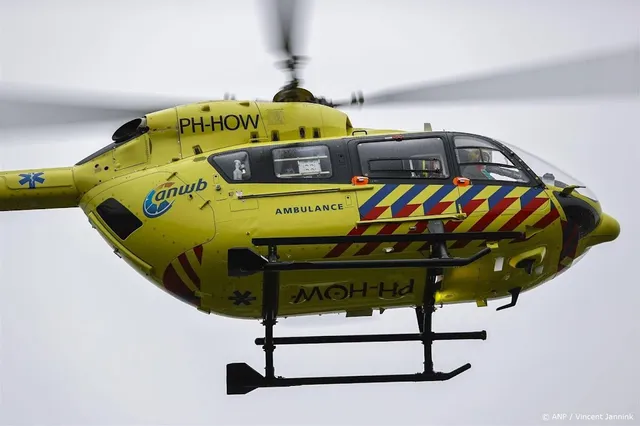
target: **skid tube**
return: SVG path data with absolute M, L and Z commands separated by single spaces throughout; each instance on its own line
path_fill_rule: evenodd
M 443 234 L 442 221 L 430 221 L 429 226 L 430 234 L 410 235 L 411 239 L 432 241 L 430 258 L 417 260 L 349 261 L 278 262 L 277 245 L 309 244 L 318 237 L 295 237 L 254 240 L 254 244 L 268 246 L 268 256 L 264 257 L 248 248 L 229 249 L 229 276 L 243 276 L 261 272 L 263 276 L 263 297 L 262 314 L 266 337 L 255 339 L 256 345 L 262 345 L 265 352 L 265 375 L 261 374 L 245 363 L 227 363 L 227 395 L 244 395 L 258 388 L 317 385 L 444 381 L 451 379 L 471 368 L 471 364 L 467 363 L 449 372 L 438 372 L 434 370 L 432 350 L 432 342 L 442 340 L 486 340 L 486 331 L 446 333 L 437 333 L 432 331 L 432 317 L 435 310 L 435 296 L 441 285 L 436 278 L 442 274 L 442 268 L 467 265 L 489 253 L 491 249 L 487 247 L 469 258 L 450 258 L 445 241 L 453 239 L 451 234 Z M 273 337 L 273 330 L 278 313 L 279 281 L 279 271 L 310 269 L 356 269 L 394 267 L 414 267 L 418 266 L 428 268 L 422 305 L 415 308 L 420 333 L 289 337 Z M 274 356 L 275 345 L 385 342 L 397 342 L 401 341 L 421 341 L 424 349 L 424 366 L 422 372 L 407 374 L 303 377 L 287 378 L 275 375 Z M 522 235 L 515 233 L 492 233 L 492 235 L 482 235 L 493 240 L 516 238 Z M 344 237 L 321 237 L 325 243 Z M 398 240 L 407 239 L 407 235 L 397 235 Z M 385 241 L 395 236 L 385 235 Z

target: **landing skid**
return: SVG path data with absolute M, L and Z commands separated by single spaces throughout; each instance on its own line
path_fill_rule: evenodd
M 347 384 L 418 382 L 445 381 L 457 376 L 471 368 L 471 364 L 467 363 L 449 372 L 438 372 L 433 370 L 432 349 L 432 342 L 439 340 L 486 340 L 486 331 L 477 332 L 443 333 L 387 334 L 363 335 L 317 336 L 272 338 L 270 347 L 267 338 L 256 339 L 256 345 L 263 345 L 267 358 L 271 357 L 276 345 L 348 343 L 381 342 L 422 341 L 424 345 L 424 372 L 409 374 L 373 375 L 343 376 L 329 376 L 286 378 L 279 376 L 262 375 L 245 363 L 233 363 L 227 365 L 227 395 L 234 395 L 246 394 L 258 388 L 303 386 L 311 385 Z M 265 370 L 274 372 L 273 364 L 267 363 Z M 415 309 L 419 316 L 423 311 L 421 306 Z M 431 317 L 433 310 L 429 309 L 426 316 Z
M 261 374 L 245 363 L 232 363 L 227 365 L 227 395 L 246 394 L 258 388 L 337 384 L 349 384 L 444 381 L 455 377 L 471 368 L 469 362 L 450 372 L 438 372 L 434 370 L 432 350 L 432 342 L 442 340 L 486 340 L 486 332 L 435 333 L 432 329 L 432 317 L 435 310 L 435 296 L 441 285 L 437 278 L 442 274 L 442 268 L 467 265 L 491 252 L 489 247 L 468 258 L 450 258 L 445 242 L 457 236 L 443 233 L 442 222 L 431 221 L 429 234 L 398 235 L 397 240 L 432 241 L 430 259 L 410 260 L 385 260 L 293 262 L 278 262 L 277 245 L 318 244 L 317 238 L 286 238 L 253 240 L 254 244 L 268 246 L 268 257 L 264 257 L 246 248 L 229 249 L 229 275 L 240 276 L 263 272 L 263 324 L 265 328 L 265 337 L 256 339 L 256 345 L 262 345 L 265 352 L 265 375 Z M 278 310 L 279 272 L 286 270 L 327 269 L 353 269 L 426 266 L 427 274 L 423 304 L 415 308 L 418 322 L 419 333 L 409 334 L 388 334 L 291 337 L 274 337 L 273 332 Z M 274 357 L 275 345 L 325 344 L 379 342 L 397 342 L 401 341 L 422 341 L 424 349 L 424 366 L 422 372 L 411 374 L 305 377 L 290 378 L 275 376 Z M 481 237 L 494 240 L 523 237 L 518 233 L 493 233 Z M 343 242 L 345 237 L 321 237 L 323 243 Z M 358 237 L 347 237 L 358 243 Z M 395 237 L 387 235 L 385 241 Z

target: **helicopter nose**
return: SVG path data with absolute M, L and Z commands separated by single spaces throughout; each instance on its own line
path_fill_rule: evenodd
M 587 246 L 593 246 L 595 245 L 613 241 L 618 238 L 620 231 L 620 224 L 616 219 L 606 213 L 602 213 L 600 222 L 593 232 L 587 237 L 585 242 Z

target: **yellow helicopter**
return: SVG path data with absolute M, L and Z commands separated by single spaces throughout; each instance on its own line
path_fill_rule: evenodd
M 433 131 L 428 123 L 421 132 L 356 127 L 339 107 L 398 103 L 598 96 L 638 96 L 640 89 L 640 53 L 636 47 L 494 75 L 405 88 L 367 97 L 358 94 L 343 103 L 317 97 L 300 86 L 297 72 L 302 58 L 293 53 L 294 23 L 299 21 L 293 2 L 274 2 L 289 81 L 270 101 L 221 100 L 187 103 L 146 103 L 135 97 L 124 108 L 108 104 L 98 95 L 85 100 L 3 83 L 0 87 L 0 104 L 24 108 L 51 107 L 50 124 L 66 123 L 71 118 L 127 116 L 129 120 L 114 132 L 110 144 L 69 167 L 0 171 L 0 211 L 81 207 L 90 223 L 121 258 L 160 289 L 204 312 L 244 319 L 261 319 L 266 335 L 255 342 L 265 350 L 265 375 L 242 363 L 227 364 L 227 394 L 245 394 L 257 388 L 328 384 L 448 380 L 471 368 L 469 363 L 447 373 L 434 371 L 431 347 L 436 340 L 486 339 L 486 332 L 435 333 L 432 329 L 432 315 L 438 305 L 468 302 L 487 307 L 489 300 L 511 298 L 497 310 L 515 306 L 520 294 L 552 279 L 583 257 L 593 246 L 615 240 L 621 231 L 617 221 L 605 213 L 594 195 L 578 181 L 526 151 L 488 136 L 456 131 Z M 274 345 L 417 341 L 424 344 L 424 370 L 415 374 L 286 378 L 274 375 Z M 277 318 L 346 311 L 347 317 L 371 316 L 374 310 L 414 307 L 418 321 L 418 333 L 332 336 L 273 337 Z M 0 127 L 9 127 L 16 121 L 0 116 Z

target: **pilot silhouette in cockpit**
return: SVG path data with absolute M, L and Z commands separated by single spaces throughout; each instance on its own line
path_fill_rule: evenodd
M 464 148 L 457 150 L 458 158 L 461 167 L 462 175 L 467 178 L 472 180 L 477 179 L 481 180 L 494 179 L 488 172 L 485 165 L 479 149 L 477 148 Z
M 520 182 L 525 182 L 529 179 L 518 169 L 502 166 L 495 164 L 484 164 L 492 161 L 490 152 L 482 151 L 478 148 L 463 148 L 457 150 L 458 158 L 461 167 L 462 175 L 467 178 L 473 180 L 497 180 L 493 175 L 498 175 L 498 180 L 512 180 Z M 501 176 L 509 179 L 500 179 Z

